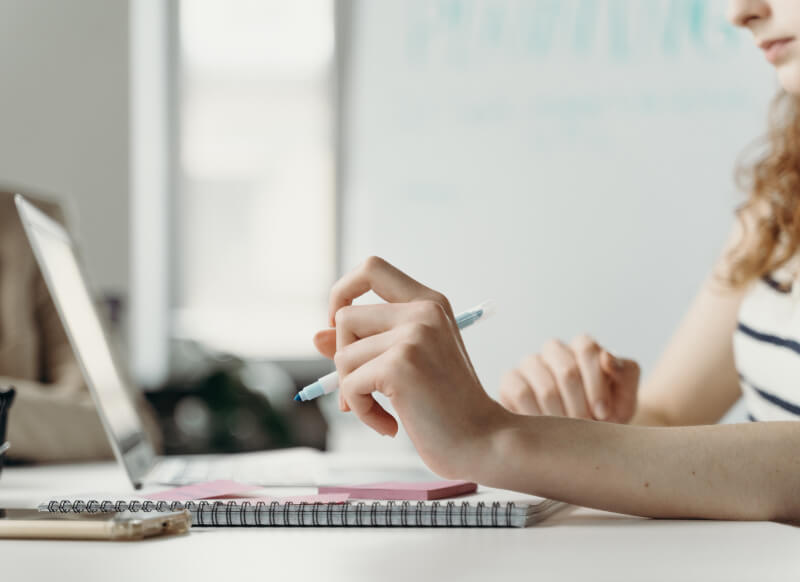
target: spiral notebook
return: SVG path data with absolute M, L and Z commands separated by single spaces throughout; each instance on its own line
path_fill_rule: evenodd
M 134 499 L 122 500 L 90 500 L 72 499 L 52 500 L 39 506 L 40 511 L 63 512 L 144 511 L 170 511 L 186 509 L 192 514 L 192 527 L 518 527 L 526 527 L 542 521 L 563 507 L 564 503 L 497 490 L 488 490 L 477 494 L 450 501 L 371 501 L 317 502 L 223 500 L 159 501 Z

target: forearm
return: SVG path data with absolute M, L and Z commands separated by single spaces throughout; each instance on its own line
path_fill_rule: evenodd
M 795 452 L 800 444 L 800 424 L 789 422 L 666 428 L 644 427 L 549 417 L 527 417 L 510 415 L 502 428 L 494 433 L 472 478 L 486 485 L 522 491 L 575 504 L 618 512 L 653 517 L 757 520 L 794 519 L 800 517 L 800 465 Z

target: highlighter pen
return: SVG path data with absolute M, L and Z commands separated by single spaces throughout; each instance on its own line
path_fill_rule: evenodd
M 331 393 L 338 389 L 338 373 L 335 371 L 320 378 L 300 391 L 294 396 L 294 400 L 303 402 L 312 400 L 324 395 Z M 486 301 L 456 316 L 456 323 L 459 329 L 462 330 L 491 315 L 494 311 L 494 304 L 490 301 Z

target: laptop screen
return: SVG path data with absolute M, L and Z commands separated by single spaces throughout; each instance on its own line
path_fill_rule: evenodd
M 64 228 L 18 196 L 17 203 L 21 218 L 46 282 L 85 378 L 90 388 L 116 455 L 126 466 L 135 485 L 145 466 L 152 462 L 152 448 L 147 441 L 126 380 L 120 372 L 78 263 L 71 240 Z

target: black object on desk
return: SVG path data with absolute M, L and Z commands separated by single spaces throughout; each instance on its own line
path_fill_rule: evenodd
M 0 472 L 2 472 L 4 461 L 9 444 L 5 441 L 6 435 L 8 412 L 13 401 L 15 394 L 15 389 L 12 387 L 0 387 Z

